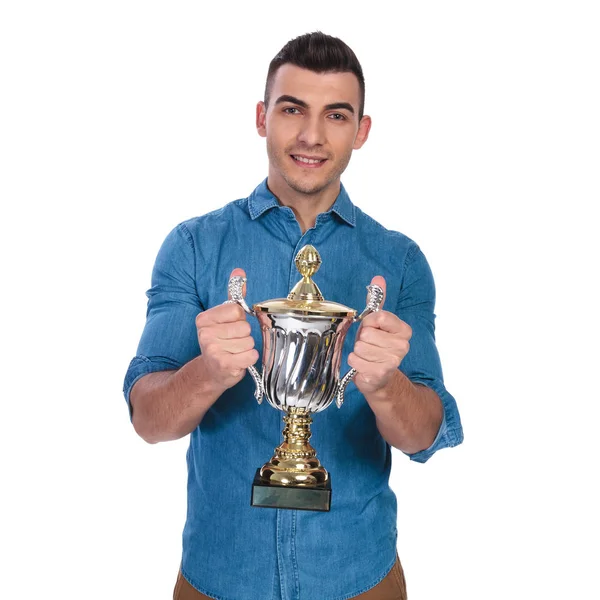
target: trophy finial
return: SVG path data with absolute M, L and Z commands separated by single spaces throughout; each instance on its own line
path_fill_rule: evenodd
M 288 300 L 317 301 L 324 301 L 323 296 L 318 287 L 311 278 L 318 270 L 322 262 L 320 255 L 314 246 L 310 245 L 306 245 L 297 254 L 295 260 L 295 264 L 302 277 L 302 278 L 294 287 L 288 296 Z
M 320 267 L 322 260 L 319 253 L 313 245 L 305 245 L 298 253 L 295 259 L 295 263 L 296 267 L 302 276 L 307 279 L 313 276 L 317 272 Z

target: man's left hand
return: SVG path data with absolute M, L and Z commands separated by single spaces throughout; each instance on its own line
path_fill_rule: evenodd
M 354 348 L 348 359 L 349 366 L 356 369 L 357 373 L 354 379 L 356 386 L 364 395 L 376 392 L 386 387 L 391 381 L 409 350 L 412 333 L 411 327 L 392 313 L 381 309 L 364 318 L 357 334 Z M 371 284 L 381 286 L 384 292 L 384 299 L 381 305 L 382 308 L 385 301 L 386 282 L 382 276 L 377 276 L 372 279 Z

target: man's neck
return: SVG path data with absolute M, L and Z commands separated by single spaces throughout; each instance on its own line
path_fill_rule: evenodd
M 314 194 L 307 194 L 296 191 L 292 189 L 284 182 L 279 182 L 277 178 L 269 176 L 267 181 L 267 185 L 269 189 L 278 200 L 281 205 L 291 208 L 294 213 L 303 233 L 314 226 L 318 215 L 329 210 L 336 200 L 339 194 L 341 187 L 339 180 L 335 183 Z

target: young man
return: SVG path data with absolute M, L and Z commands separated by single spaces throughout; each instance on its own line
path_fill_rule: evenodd
M 183 536 L 183 557 L 174 599 L 218 598 L 228 600 L 296 600 L 397 599 L 407 597 L 402 572 L 396 553 L 396 499 L 388 484 L 391 462 L 390 445 L 400 449 L 412 459 L 423 463 L 436 451 L 462 442 L 462 430 L 456 403 L 444 386 L 434 338 L 434 285 L 430 269 L 419 247 L 404 235 L 386 230 L 352 204 L 340 180 L 353 152 L 367 141 L 372 120 L 364 114 L 364 79 L 357 57 L 341 40 L 317 32 L 291 40 L 270 63 L 264 102 L 257 103 L 257 133 L 266 138 L 269 161 L 268 178 L 247 198 L 230 203 L 217 211 L 178 225 L 166 238 L 155 263 L 149 298 L 147 321 L 138 349 L 126 375 L 124 390 L 136 432 L 150 444 L 191 435 L 188 457 L 188 514 Z M 332 477 L 334 493 L 330 513 L 251 508 L 248 495 L 254 472 L 270 455 L 281 434 L 281 414 L 253 400 L 253 383 L 245 370 L 259 359 L 263 344 L 256 320 L 248 321 L 238 304 L 224 304 L 228 275 L 248 275 L 247 303 L 286 296 L 299 277 L 293 260 L 299 249 L 309 243 L 317 247 L 324 261 L 315 279 L 326 298 L 358 309 L 365 305 L 365 285 L 376 282 L 387 291 L 382 311 L 366 316 L 360 328 L 351 328 L 344 346 L 343 363 L 358 370 L 341 411 L 330 408 L 316 416 L 312 441 Z

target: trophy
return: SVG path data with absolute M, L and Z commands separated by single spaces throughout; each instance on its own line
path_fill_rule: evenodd
M 368 286 L 367 307 L 358 317 L 355 310 L 338 303 L 325 301 L 318 287 L 311 279 L 322 263 L 319 253 L 313 246 L 307 245 L 300 250 L 295 259 L 296 266 L 302 277 L 286 298 L 273 299 L 255 304 L 252 309 L 247 304 L 242 293 L 245 277 L 233 276 L 229 282 L 230 303 L 237 303 L 249 314 L 257 318 L 261 328 L 263 341 L 262 374 L 252 365 L 248 369 L 256 385 L 255 397 L 260 405 L 264 395 L 272 407 L 284 412 L 283 442 L 277 447 L 271 460 L 257 470 L 252 487 L 251 505 L 257 507 L 283 508 L 304 510 L 329 511 L 331 500 L 331 477 L 317 457 L 315 449 L 310 445 L 312 414 L 326 409 L 335 398 L 338 409 L 343 405 L 345 388 L 357 372 L 354 368 L 339 379 L 343 343 L 350 326 L 380 308 L 383 298 L 383 289 L 375 285 Z

